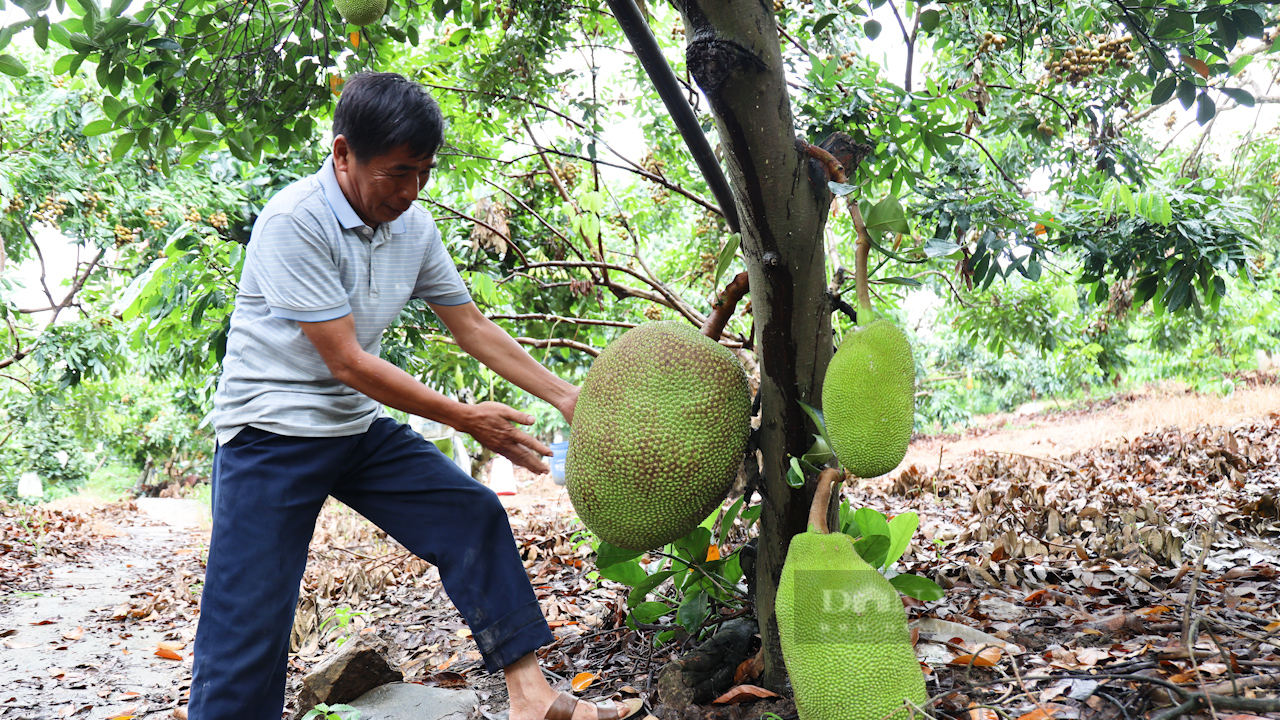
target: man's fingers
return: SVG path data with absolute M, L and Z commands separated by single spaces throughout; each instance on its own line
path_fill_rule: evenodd
M 549 472 L 549 466 L 526 448 L 521 448 L 509 454 L 504 453 L 510 460 L 524 468 L 538 474 L 544 474 Z

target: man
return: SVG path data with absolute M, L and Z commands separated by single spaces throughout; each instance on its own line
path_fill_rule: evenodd
M 378 73 L 349 78 L 335 112 L 332 155 L 318 173 L 282 189 L 268 203 L 255 223 L 242 275 L 213 416 L 218 443 L 213 472 L 213 527 L 197 637 L 189 714 L 191 720 L 280 720 L 293 614 L 316 516 L 329 494 L 353 508 L 438 569 L 447 593 L 468 622 L 489 671 L 503 669 L 509 690 L 512 720 L 618 718 L 618 708 L 592 706 L 549 688 L 533 652 L 553 640 L 519 557 L 505 512 L 493 492 L 471 479 L 421 436 L 381 414 L 382 404 L 448 424 L 532 471 L 545 471 L 546 446 L 514 426 L 534 419 L 501 403 L 462 404 L 445 397 L 379 357 L 380 335 L 413 296 L 426 300 L 463 349 L 509 381 L 552 404 L 571 420 L 579 390 L 542 367 L 473 305 L 429 215 L 413 203 L 427 181 L 444 136 L 439 106 L 422 87 L 394 74 Z

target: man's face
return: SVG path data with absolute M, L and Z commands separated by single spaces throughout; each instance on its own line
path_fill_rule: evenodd
M 334 140 L 334 167 L 341 188 L 355 211 L 369 227 L 393 221 L 408 210 L 428 181 L 431 170 L 436 165 L 436 155 L 412 156 L 407 146 L 398 146 L 383 154 L 367 160 L 356 158 L 341 134 Z

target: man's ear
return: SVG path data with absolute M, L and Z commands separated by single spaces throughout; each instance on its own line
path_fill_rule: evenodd
M 333 153 L 335 170 L 345 173 L 349 172 L 352 166 L 355 162 L 354 154 L 344 135 L 339 134 L 333 139 Z

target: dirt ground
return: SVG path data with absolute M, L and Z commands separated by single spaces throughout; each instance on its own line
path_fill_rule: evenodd
M 1040 457 L 1061 457 L 1090 448 L 1127 440 L 1171 425 L 1188 431 L 1197 427 L 1229 425 L 1241 419 L 1260 417 L 1280 410 L 1280 385 L 1270 384 L 1240 385 L 1234 393 L 1225 397 L 1197 394 L 1179 385 L 1146 388 L 1104 400 L 1059 409 L 1052 401 L 1026 404 L 1014 412 L 977 417 L 971 428 L 960 434 L 919 437 L 913 441 L 898 473 L 916 464 L 923 472 L 936 471 L 940 463 L 945 467 L 977 451 L 1012 453 Z
M 1029 662 L 1079 670 L 1101 662 L 1105 652 L 1080 645 L 1079 623 L 1102 623 L 1111 613 L 1163 607 L 1144 598 L 1124 559 L 1152 561 L 1141 583 L 1186 582 L 1187 570 L 1151 551 L 1151 539 L 1196 551 L 1194 532 L 1171 527 L 1198 528 L 1202 502 L 1174 499 L 1200 486 L 1221 501 L 1237 475 L 1240 491 L 1274 499 L 1278 465 L 1273 462 L 1275 419 L 1246 428 L 1242 421 L 1280 413 L 1280 386 L 1242 383 L 1230 397 L 1195 395 L 1175 386 L 1153 389 L 1063 409 L 1050 404 L 981 419 L 964 434 L 916 439 L 898 473 L 859 488 L 861 503 L 880 504 L 889 513 L 918 509 L 926 542 L 911 551 L 914 572 L 934 575 L 950 590 L 947 600 L 931 609 L 931 621 L 946 626 L 931 653 L 954 654 L 962 623 L 1032 650 Z M 33 511 L 0 507 L 0 720 L 184 718 L 208 525 L 191 503 L 107 505 L 75 497 Z M 393 659 L 410 681 L 468 685 L 480 693 L 482 711 L 491 716 L 506 705 L 500 680 L 484 673 L 468 631 L 440 587 L 435 569 L 410 556 L 352 512 L 328 506 L 318 526 L 294 635 L 290 699 L 302 675 L 354 634 L 375 633 L 396 649 Z M 543 661 L 554 682 L 565 686 L 585 672 L 597 677 L 586 693 L 649 699 L 656 671 L 676 650 L 655 651 L 649 639 L 620 625 L 625 586 L 589 581 L 589 547 L 581 545 L 567 493 L 547 477 L 517 472 L 518 494 L 504 498 L 519 547 L 557 639 Z M 1221 537 L 1199 562 L 1227 579 L 1218 586 L 1233 613 L 1275 614 L 1276 527 Z M 1127 538 L 1077 530 L 1074 540 L 1033 531 L 1016 508 L 1018 487 L 1053 487 L 1057 493 L 1085 476 L 1072 505 L 1087 529 L 1139 506 L 1141 542 L 1106 556 Z M 1240 466 L 1203 472 L 1152 452 L 1136 468 L 1155 467 L 1145 480 L 1115 459 L 1169 442 L 1189 447 L 1196 427 L 1216 439 L 1225 427 L 1236 427 L 1243 449 L 1222 456 Z M 1159 636 L 1126 640 L 1103 623 L 1112 656 L 1131 658 L 1152 650 Z M 1280 665 L 1265 653 L 1274 645 L 1255 643 L 1245 664 Z M 1271 521 L 1271 506 L 1243 502 L 1233 511 Z M 934 489 L 923 492 L 907 480 L 935 477 Z M 1113 445 L 1121 455 L 1099 459 L 1088 454 Z M 930 691 L 954 685 L 955 678 L 939 676 Z M 1073 582 L 1082 599 L 1068 602 Z M 1210 447 L 1204 463 L 1220 461 Z M 1059 467 L 1074 456 L 1071 474 Z

